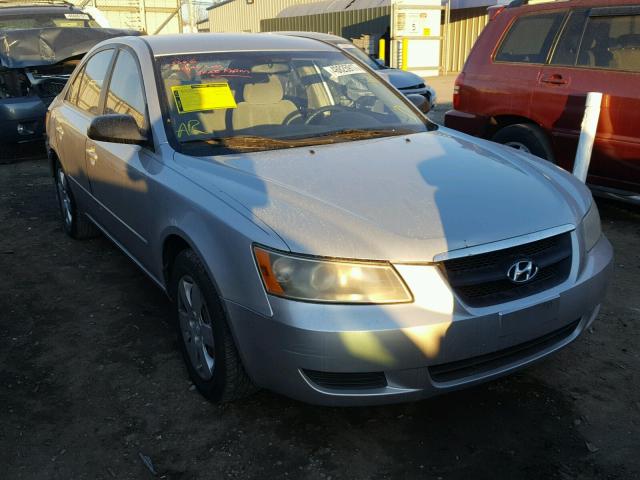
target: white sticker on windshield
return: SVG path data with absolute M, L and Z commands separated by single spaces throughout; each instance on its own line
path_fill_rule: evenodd
M 90 20 L 90 19 L 89 15 L 85 14 L 77 13 L 66 13 L 64 15 L 66 19 L 86 20 Z
M 329 73 L 332 77 L 337 78 L 347 75 L 350 75 L 364 73 L 364 69 L 359 66 L 355 64 L 338 64 L 336 65 L 326 66 L 322 68 Z

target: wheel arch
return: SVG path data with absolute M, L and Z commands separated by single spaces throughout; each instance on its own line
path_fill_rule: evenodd
M 514 114 L 499 114 L 497 115 L 492 115 L 487 129 L 485 132 L 485 138 L 490 139 L 501 129 L 514 124 L 525 124 L 534 125 L 544 132 L 547 137 L 549 137 L 544 128 L 540 123 L 528 117 Z

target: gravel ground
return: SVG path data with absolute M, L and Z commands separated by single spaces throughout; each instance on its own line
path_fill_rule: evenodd
M 513 376 L 464 391 L 416 403 L 384 407 L 339 409 L 308 406 L 265 391 L 239 403 L 216 407 L 204 401 L 187 379 L 168 314 L 168 300 L 104 237 L 78 243 L 61 232 L 52 184 L 43 159 L 0 166 L 0 465 L 5 479 L 123 479 L 154 478 L 184 479 L 267 478 L 352 479 L 356 478 L 511 479 L 640 479 L 640 292 L 640 210 L 614 203 L 600 202 L 604 228 L 616 251 L 616 269 L 606 302 L 594 328 L 558 354 Z

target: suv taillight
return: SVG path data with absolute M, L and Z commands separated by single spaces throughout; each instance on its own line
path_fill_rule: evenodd
M 460 92 L 463 85 L 464 76 L 464 72 L 461 72 L 456 79 L 453 90 L 453 109 L 459 109 L 460 105 Z

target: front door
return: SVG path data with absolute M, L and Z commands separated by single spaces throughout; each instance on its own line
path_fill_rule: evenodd
M 97 141 L 88 138 L 86 146 L 86 158 L 92 191 L 100 206 L 98 221 L 116 241 L 144 266 L 148 267 L 151 263 L 149 243 L 153 209 L 157 207 L 153 205 L 153 175 L 158 172 L 161 165 L 151 145 L 143 146 Z M 124 114 L 133 116 L 141 131 L 145 133 L 150 131 L 147 118 L 146 99 L 137 62 L 130 50 L 119 49 L 104 99 L 104 114 Z

